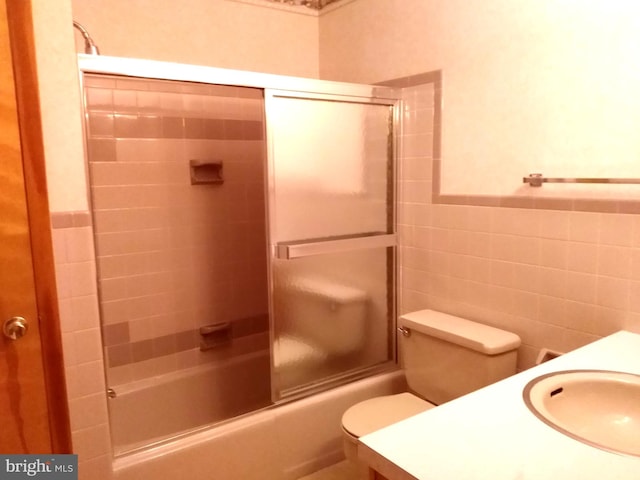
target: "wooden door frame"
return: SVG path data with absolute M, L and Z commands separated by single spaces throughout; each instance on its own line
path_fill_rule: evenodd
M 35 283 L 42 356 L 47 394 L 47 401 L 51 440 L 52 453 L 72 453 L 72 445 L 57 295 L 45 166 L 45 159 L 40 106 L 31 0 L 3 0 L 7 13 L 14 74 L 23 165 Z

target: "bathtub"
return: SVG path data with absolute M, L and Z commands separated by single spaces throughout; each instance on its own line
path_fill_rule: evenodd
M 119 387 L 113 387 L 113 397 L 108 401 L 111 435 L 114 454 L 119 455 L 149 445 L 156 444 L 183 432 L 189 431 L 204 425 L 215 423 L 266 407 L 271 403 L 269 350 L 264 349 L 239 355 L 223 360 L 159 376 L 151 377 Z
M 117 457 L 114 461 L 114 480 L 150 480 L 158 478 L 165 480 L 227 480 L 294 480 L 343 459 L 342 440 L 340 421 L 343 412 L 351 405 L 366 398 L 400 392 L 407 386 L 402 371 L 395 370 L 361 380 L 293 402 L 264 409 L 228 422 L 160 443 Z M 187 383 L 201 381 L 201 376 L 196 374 L 181 379 L 183 389 Z M 189 400 L 187 410 L 201 408 Z M 142 389 L 136 393 L 142 398 L 150 393 Z M 136 394 L 133 390 L 128 401 L 133 402 Z

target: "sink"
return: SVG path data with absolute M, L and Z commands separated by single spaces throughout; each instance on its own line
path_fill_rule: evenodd
M 540 420 L 561 433 L 594 447 L 613 452 L 640 457 L 640 375 L 621 372 L 596 370 L 566 370 L 543 375 L 532 380 L 525 386 L 523 397 L 527 406 Z

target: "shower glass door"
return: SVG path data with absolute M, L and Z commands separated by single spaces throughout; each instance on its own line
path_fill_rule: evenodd
M 395 302 L 394 135 L 394 101 L 368 98 L 306 94 L 266 90 L 269 167 L 269 234 L 272 251 L 270 272 L 272 321 L 272 393 L 275 402 L 349 380 L 386 365 L 394 359 L 393 333 Z

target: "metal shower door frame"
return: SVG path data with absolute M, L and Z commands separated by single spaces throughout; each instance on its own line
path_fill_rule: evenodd
M 108 74 L 152 79 L 204 83 L 214 85 L 222 85 L 259 88 L 265 92 L 265 115 L 268 123 L 268 99 L 270 95 L 279 95 L 302 98 L 388 105 L 393 107 L 393 144 L 391 148 L 394 162 L 392 212 L 393 232 L 387 232 L 386 238 L 380 237 L 373 241 L 382 244 L 396 243 L 395 219 L 396 215 L 398 169 L 397 164 L 401 119 L 400 92 L 392 87 L 350 83 L 236 70 L 142 59 L 96 55 L 78 54 L 78 66 L 81 86 L 84 73 Z M 361 372 L 358 379 L 396 366 L 395 317 L 396 299 L 394 294 L 389 330 L 389 347 L 392 359 L 384 365 L 379 365 Z M 283 255 L 299 255 L 301 251 L 316 248 L 312 246 L 285 247 Z M 273 292 L 271 279 L 269 279 L 270 317 L 273 324 L 272 296 Z M 267 177 L 265 184 L 266 201 L 271 202 L 270 181 Z M 267 210 L 267 236 L 271 239 L 269 206 Z M 391 281 L 395 293 L 397 272 L 394 270 Z M 269 263 L 275 247 L 267 244 Z M 345 243 L 339 242 L 333 246 L 339 249 L 344 247 Z M 267 149 L 272 148 L 267 135 Z M 394 267 L 396 262 L 394 253 Z
M 317 87 L 314 91 L 265 88 L 265 117 L 267 153 L 267 226 L 269 274 L 269 291 L 272 401 L 277 404 L 315 393 L 395 367 L 397 354 L 395 337 L 397 298 L 397 248 L 398 244 L 397 227 L 397 204 L 399 183 L 398 179 L 399 137 L 401 129 L 401 99 L 395 90 L 384 87 L 379 91 L 374 86 L 347 84 L 351 87 L 357 87 L 357 91 L 346 91 L 341 83 L 318 81 Z M 391 164 L 389 184 L 391 208 L 388 213 L 387 231 L 299 241 L 277 241 L 274 220 L 276 208 L 275 149 L 274 133 L 269 120 L 277 106 L 274 101 L 278 98 L 327 101 L 331 102 L 386 106 L 391 109 L 390 126 L 391 143 L 388 147 L 388 153 Z M 274 345 L 276 340 L 275 323 L 273 262 L 277 259 L 293 260 L 297 258 L 372 248 L 393 247 L 392 270 L 387 281 L 391 283 L 392 297 L 389 307 L 388 336 L 389 357 L 387 362 L 363 368 L 356 372 L 348 372 L 343 376 L 326 381 L 283 396 L 275 382 Z

